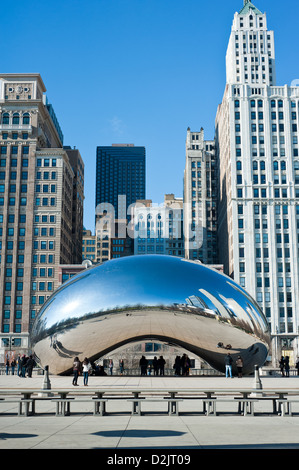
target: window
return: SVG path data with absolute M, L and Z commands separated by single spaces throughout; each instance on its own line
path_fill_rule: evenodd
M 2 116 L 2 124 L 9 124 L 9 115 L 8 113 L 4 113 Z
M 30 118 L 29 113 L 24 113 L 23 116 L 23 124 L 24 124 L 28 125 L 30 122 Z
M 12 124 L 14 125 L 18 125 L 20 120 L 19 115 L 18 113 L 14 113 L 13 116 Z

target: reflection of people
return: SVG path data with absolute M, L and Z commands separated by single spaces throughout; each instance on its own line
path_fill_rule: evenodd
M 120 375 L 123 375 L 124 369 L 124 361 L 125 360 L 121 359 L 119 364 L 120 368 Z
M 104 366 L 100 365 L 102 366 L 99 366 L 99 368 L 98 375 L 101 376 L 106 376 L 107 374 L 104 370 Z
M 229 375 L 230 377 L 231 379 L 232 377 L 232 366 L 233 360 L 230 354 L 231 353 L 228 353 L 225 358 L 226 377 L 227 379 Z
M 109 362 L 109 367 L 110 375 L 114 374 L 113 373 L 113 361 L 111 358 Z
M 236 364 L 238 372 L 238 377 L 241 378 L 242 378 L 243 368 L 243 361 L 241 357 L 242 356 L 238 356 L 237 361 L 236 359 Z

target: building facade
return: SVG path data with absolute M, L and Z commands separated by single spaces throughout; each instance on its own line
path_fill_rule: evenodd
M 100 213 L 106 203 L 114 208 L 114 219 L 128 219 L 128 209 L 130 205 L 135 203 L 139 199 L 145 199 L 145 188 L 146 184 L 145 175 L 145 165 L 146 153 L 144 147 L 136 147 L 132 144 L 114 144 L 111 146 L 105 147 L 101 146 L 97 147 L 96 166 L 96 208 L 101 205 Z
M 20 351 L 27 351 L 29 332 L 35 317 L 42 305 L 58 286 L 58 268 L 60 264 L 81 262 L 81 240 L 74 241 L 74 234 L 80 238 L 80 218 L 74 222 L 74 217 L 83 213 L 84 167 L 79 151 L 71 158 L 63 147 L 63 136 L 52 105 L 48 103 L 45 93 L 46 89 L 39 74 L 0 74 L 0 265 L 1 347 L 13 347 Z M 81 179 L 76 173 L 80 165 Z
M 218 264 L 217 236 L 217 208 L 218 186 L 218 178 L 217 161 L 214 141 L 208 141 L 204 139 L 204 129 L 193 133 L 188 127 L 186 141 L 186 159 L 184 175 L 184 224 L 185 246 L 185 258 L 193 260 L 199 260 L 206 264 Z
M 183 213 L 183 199 L 174 197 L 174 194 L 166 194 L 163 205 L 153 204 L 151 200 L 138 201 L 134 210 L 134 255 L 147 254 L 171 255 L 180 257 L 184 257 Z
M 246 0 L 240 13 L 235 13 L 226 56 L 226 84 L 223 99 L 217 110 L 215 136 L 219 161 L 219 232 L 220 260 L 224 265 L 225 273 L 232 277 L 256 299 L 266 316 L 271 329 L 272 339 L 272 362 L 276 365 L 281 354 L 289 355 L 292 363 L 298 354 L 299 306 L 298 288 L 299 284 L 299 166 L 298 143 L 299 87 L 276 85 L 275 67 L 274 33 L 267 29 L 267 18 L 250 1 Z

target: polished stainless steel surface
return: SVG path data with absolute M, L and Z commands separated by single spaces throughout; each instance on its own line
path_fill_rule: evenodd
M 145 255 L 143 256 L 130 256 L 110 261 L 83 271 L 61 286 L 45 303 L 35 321 L 31 334 L 31 345 L 34 350 L 38 363 L 42 366 L 49 365 L 50 374 L 61 374 L 70 372 L 74 357 L 96 359 L 125 344 L 149 338 L 180 346 L 204 359 L 213 367 L 221 371 L 225 370 L 224 359 L 229 351 L 235 361 L 239 353 L 244 361 L 244 374 L 253 371 L 255 365 L 261 366 L 267 357 L 269 344 L 269 332 L 266 319 L 256 303 L 241 287 L 228 277 L 215 270 L 196 262 L 170 256 L 158 255 Z

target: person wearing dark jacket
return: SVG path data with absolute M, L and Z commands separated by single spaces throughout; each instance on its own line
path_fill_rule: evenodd
M 158 363 L 159 375 L 163 375 L 164 377 L 164 369 L 166 361 L 165 360 L 163 357 L 164 356 L 160 356 L 159 360 L 158 358 Z
M 79 385 L 77 383 L 77 382 L 79 374 L 81 371 L 81 363 L 78 357 L 77 356 L 74 360 L 73 367 L 73 379 L 72 384 L 75 386 Z
M 232 366 L 233 360 L 230 354 L 231 353 L 228 353 L 225 358 L 225 365 L 226 373 L 226 377 L 227 379 L 229 375 L 231 379 L 232 377 Z
M 32 376 L 33 367 L 35 366 L 35 362 L 32 356 L 33 355 L 30 355 L 26 363 L 26 364 L 27 375 L 30 379 Z
M 21 361 L 21 377 L 25 377 L 26 375 L 26 366 L 28 358 L 24 355 L 23 354 Z
M 141 375 L 146 375 L 148 362 L 146 358 L 144 357 L 146 356 L 142 356 L 139 362 L 140 367 L 141 371 Z

